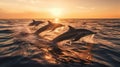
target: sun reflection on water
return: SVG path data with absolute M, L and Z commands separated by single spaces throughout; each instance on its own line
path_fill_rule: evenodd
M 60 19 L 59 18 L 55 18 L 53 22 L 56 23 L 60 23 Z

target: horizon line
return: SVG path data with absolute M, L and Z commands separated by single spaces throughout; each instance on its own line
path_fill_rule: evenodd
M 57 18 L 60 19 L 120 19 L 120 18 Z M 0 20 L 5 19 L 56 19 L 54 18 L 0 18 Z

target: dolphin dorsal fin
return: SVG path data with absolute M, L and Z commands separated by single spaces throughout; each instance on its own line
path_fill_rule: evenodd
M 76 29 L 71 26 L 67 26 L 69 27 L 69 31 L 75 30 Z
M 50 25 L 52 22 L 48 20 L 49 21 L 47 21 Z
M 35 22 L 34 18 L 33 21 L 34 22 Z

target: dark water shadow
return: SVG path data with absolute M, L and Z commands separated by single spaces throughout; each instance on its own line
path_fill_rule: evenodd
M 12 28 L 14 26 L 0 26 L 0 28 Z
M 15 33 L 11 30 L 0 30 L 0 33 Z
M 57 64 L 50 64 L 49 61 L 42 57 L 46 56 L 45 55 L 45 53 L 42 49 L 41 51 L 42 53 L 35 54 L 31 54 L 31 57 L 27 56 L 27 57 L 22 56 L 24 55 L 16 56 L 17 55 L 13 56 L 12 55 L 13 52 L 18 51 L 22 48 L 18 47 L 11 47 L 13 48 L 10 47 L 10 48 L 6 50 L 2 53 L 0 53 L 0 56 L 4 55 L 11 54 L 9 57 L 4 57 L 6 56 L 0 57 L 0 67 L 86 67 L 91 64 L 85 64 L 85 61 L 78 58 L 70 57 L 69 56 L 65 58 L 70 58 L 74 60 L 78 60 L 81 62 L 75 62 L 71 60 L 72 61 L 58 61 L 61 63 Z M 16 46 L 14 45 L 20 46 L 20 45 L 24 47 L 26 43 L 27 46 L 29 44 L 25 42 L 20 40 L 15 41 L 14 43 L 5 45 L 0 47 L 4 48 L 3 47 Z M 32 59 L 37 58 L 35 59 L 44 61 L 44 63 L 41 63 Z M 52 54 L 55 56 L 58 56 L 54 54 Z M 57 61 L 59 59 L 58 57 Z
M 108 40 L 120 40 L 120 38 L 116 38 L 110 37 L 103 37 L 103 39 Z
M 0 37 L 0 42 L 4 42 L 9 40 L 14 38 L 12 37 Z
M 63 63 L 59 64 L 55 64 L 45 63 L 47 64 L 37 62 L 37 61 L 30 59 L 32 58 L 21 56 L 10 56 L 8 57 L 0 57 L 0 67 L 88 67 L 87 65 L 88 64 L 74 63 L 68 63 L 70 64 Z M 88 66 L 91 67 L 93 66 Z
M 120 58 L 119 60 L 120 56 L 120 52 L 118 50 L 108 46 L 102 44 L 98 44 L 102 47 L 97 47 L 97 50 L 93 50 L 94 55 L 94 59 L 95 58 L 100 61 L 95 63 L 100 63 L 103 65 L 107 65 L 104 67 L 116 67 L 120 65 L 119 62 L 120 64 Z M 93 65 L 94 65 L 94 64 L 93 63 Z M 96 65 L 97 64 L 95 64 L 95 65 Z M 98 67 L 98 66 L 97 65 L 97 67 Z

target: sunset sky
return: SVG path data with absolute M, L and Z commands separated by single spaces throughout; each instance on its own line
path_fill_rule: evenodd
M 62 18 L 120 18 L 120 0 L 0 0 L 0 18 L 57 18 L 55 17 Z

